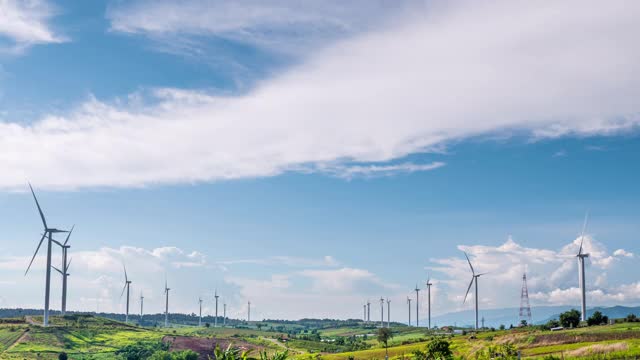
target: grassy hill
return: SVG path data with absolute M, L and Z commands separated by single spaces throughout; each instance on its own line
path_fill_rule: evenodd
M 87 315 L 72 315 L 64 317 L 55 316 L 51 318 L 51 327 L 44 328 L 38 325 L 42 319 L 39 315 L 0 320 L 0 359 L 57 359 L 59 352 L 66 352 L 70 359 L 119 359 L 115 352 L 129 345 L 159 344 L 173 351 L 192 350 L 200 354 L 200 360 L 213 355 L 213 348 L 217 345 L 224 347 L 231 344 L 244 350 L 263 351 L 281 351 L 288 348 L 291 358 L 303 360 L 313 360 L 385 359 L 385 350 L 376 340 L 377 327 L 351 323 L 308 322 L 303 325 L 277 322 L 265 322 L 259 330 L 255 324 L 250 328 L 215 328 L 184 326 L 180 325 L 172 328 L 148 328 L 125 324 L 118 321 Z M 392 359 L 425 360 L 414 355 L 417 351 L 425 351 L 429 342 L 436 338 L 444 339 L 449 342 L 456 359 L 486 359 L 495 358 L 500 354 L 511 354 L 511 358 L 515 358 L 515 352 L 520 351 L 524 359 L 619 359 L 640 357 L 640 323 L 617 323 L 619 324 L 579 328 L 554 332 L 537 328 L 522 328 L 498 331 L 487 331 L 458 335 L 399 325 L 392 327 L 394 336 L 389 343 L 389 354 Z M 278 327 L 286 331 L 281 332 L 270 330 Z

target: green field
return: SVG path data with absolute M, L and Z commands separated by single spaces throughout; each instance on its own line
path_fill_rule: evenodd
M 208 347 L 209 352 L 215 344 L 236 346 L 256 352 L 264 350 L 271 353 L 288 349 L 291 358 L 306 360 L 314 359 L 331 360 L 367 359 L 385 359 L 385 349 L 377 342 L 376 335 L 377 329 L 372 327 L 342 326 L 315 328 L 277 325 L 286 332 L 275 331 L 275 327 L 261 328 L 214 328 L 182 326 L 171 328 L 144 328 L 93 316 L 52 317 L 50 328 L 36 325 L 42 318 L 34 317 L 0 324 L 0 359 L 56 359 L 59 353 L 66 352 L 70 359 L 118 359 L 114 352 L 128 345 L 147 343 L 159 344 L 163 340 L 173 350 L 191 349 L 202 352 L 202 346 Z M 560 359 L 618 359 L 640 357 L 640 323 L 622 323 L 614 325 L 587 327 L 555 332 L 529 328 L 495 331 L 485 331 L 463 335 L 444 334 L 405 326 L 394 327 L 388 350 L 391 359 L 407 359 L 422 360 L 415 357 L 414 352 L 425 351 L 428 343 L 435 338 L 440 338 L 448 341 L 456 359 L 490 359 L 505 348 L 520 352 L 524 359 L 543 359 L 550 356 Z

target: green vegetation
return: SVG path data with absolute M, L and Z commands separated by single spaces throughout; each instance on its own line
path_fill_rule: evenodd
M 430 330 L 393 324 L 390 329 L 333 320 L 307 320 L 303 323 L 266 321 L 237 328 L 223 328 L 182 326 L 171 328 L 142 327 L 88 315 L 71 315 L 63 317 L 52 317 L 50 327 L 45 328 L 35 325 L 39 319 L 35 317 L 0 320 L 0 359 L 65 359 L 94 360 L 111 359 L 134 360 L 193 360 L 197 359 L 246 360 L 381 360 L 387 356 L 392 360 L 463 359 L 515 359 L 519 352 L 524 359 L 618 359 L 640 357 L 640 323 L 635 316 L 630 315 L 609 326 L 607 317 L 597 312 L 590 316 L 589 321 L 580 323 L 579 312 L 572 310 L 560 315 L 560 319 L 541 326 L 527 326 L 501 330 L 489 329 L 477 332 L 467 330 L 462 335 L 451 333 L 452 329 Z M 561 331 L 549 331 L 549 325 L 569 324 Z

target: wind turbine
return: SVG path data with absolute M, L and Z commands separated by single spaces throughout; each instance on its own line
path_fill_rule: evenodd
M 380 326 L 381 328 L 384 327 L 384 300 L 381 296 L 380 300 L 381 312 L 381 322 Z
M 52 266 L 52 268 L 62 275 L 62 292 L 61 311 L 61 315 L 65 316 L 66 312 L 67 286 L 67 278 L 69 275 L 68 270 L 71 262 L 71 258 L 67 263 L 67 255 L 70 245 L 67 245 L 71 234 L 74 228 L 72 225 L 72 228 L 67 235 L 65 242 L 62 244 L 52 238 L 52 241 L 60 246 L 62 250 L 62 264 L 61 269 Z
M 579 262 L 579 282 L 581 293 L 581 320 L 586 322 L 586 297 L 585 274 L 585 267 L 584 262 L 585 258 L 589 257 L 589 253 L 583 253 L 583 246 L 584 234 L 587 226 L 588 220 L 588 213 L 587 211 L 585 218 L 581 235 L 580 245 L 578 253 L 576 256 Z
M 415 290 L 416 294 L 416 327 L 419 327 L 419 292 L 420 290 L 416 284 Z
M 371 304 L 369 300 L 367 300 L 367 323 L 370 323 L 370 306 Z
M 392 301 L 387 298 L 386 303 L 387 301 L 387 328 L 390 328 L 390 302 Z
M 408 325 L 411 326 L 411 299 L 408 295 L 407 297 L 408 311 Z
M 125 277 L 125 281 L 121 295 L 121 297 L 122 297 L 126 289 L 126 308 L 125 323 L 128 323 L 129 309 L 130 290 L 130 286 L 131 282 L 128 278 L 126 270 L 126 266 L 123 264 L 124 273 Z
M 45 238 L 48 238 L 47 247 L 46 272 L 45 285 L 45 301 L 43 321 L 43 326 L 48 326 L 49 320 L 49 304 L 50 288 L 51 266 L 51 251 L 54 233 L 66 233 L 67 231 L 54 228 L 49 228 L 46 222 L 45 217 L 30 183 L 29 184 L 30 189 L 38 209 L 44 228 L 44 232 L 25 273 L 26 276 Z
M 427 288 L 428 302 L 428 329 L 432 328 L 431 327 L 431 286 L 433 285 L 430 281 L 430 277 L 429 277 L 426 284 Z
M 472 285 L 475 283 L 475 290 L 474 294 L 475 302 L 475 329 L 479 329 L 478 318 L 478 278 L 487 273 L 476 274 L 474 269 L 465 251 L 464 253 L 469 265 L 472 272 L 472 278 L 464 298 L 463 303 L 464 304 L 465 302 Z
M 217 293 L 217 289 L 216 289 L 214 294 L 215 300 L 215 314 L 214 323 L 214 327 L 217 327 L 218 315 L 218 300 L 219 296 Z
M 248 309 L 247 318 L 247 322 L 250 322 L 250 317 L 251 303 L 252 302 L 248 301 Z
M 363 304 L 363 322 L 366 323 L 366 304 Z
M 168 327 L 168 319 L 169 297 L 169 291 L 171 290 L 168 286 L 166 278 L 165 279 L 165 287 L 164 291 L 165 295 L 165 327 Z
M 197 326 L 201 327 L 202 325 L 202 304 L 203 300 L 200 298 L 198 299 L 199 305 L 199 325 Z
M 226 305 L 228 304 L 224 303 L 223 304 L 223 327 L 226 327 Z
M 142 322 L 143 313 L 143 309 L 144 297 L 142 291 L 140 293 L 140 322 Z

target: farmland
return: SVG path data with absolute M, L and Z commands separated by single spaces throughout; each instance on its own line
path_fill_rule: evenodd
M 224 328 L 181 326 L 172 328 L 151 328 L 135 326 L 112 320 L 86 315 L 72 315 L 64 317 L 52 317 L 51 326 L 46 328 L 36 325 L 42 319 L 36 316 L 18 319 L 0 324 L 0 359 L 56 359 L 61 352 L 67 353 L 71 359 L 114 359 L 121 358 L 116 351 L 137 344 L 161 344 L 171 351 L 192 350 L 200 354 L 201 360 L 212 356 L 216 344 L 224 348 L 230 345 L 252 352 L 253 356 L 262 351 L 272 353 L 288 349 L 291 358 L 303 360 L 315 359 L 330 360 L 368 359 L 385 359 L 385 349 L 377 340 L 377 327 L 335 323 L 319 325 L 253 323 L 249 326 L 241 328 Z M 523 358 L 534 359 L 618 359 L 640 356 L 640 323 L 619 323 L 614 325 L 583 327 L 554 332 L 537 328 L 518 328 L 510 330 L 489 330 L 455 335 L 441 331 L 431 331 L 400 325 L 392 326 L 393 337 L 388 342 L 388 351 L 390 359 L 409 359 L 422 360 L 428 344 L 436 338 L 447 341 L 455 359 L 487 359 L 502 356 L 514 358 L 518 350 Z

